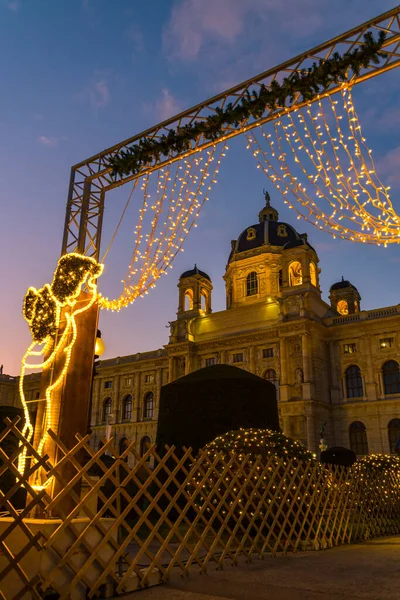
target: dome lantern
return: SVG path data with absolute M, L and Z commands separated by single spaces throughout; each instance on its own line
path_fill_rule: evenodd
M 259 222 L 261 223 L 267 221 L 278 221 L 279 215 L 277 210 L 271 206 L 270 201 L 270 197 L 269 193 L 265 190 L 263 190 L 264 195 L 266 203 L 266 205 L 259 213 Z

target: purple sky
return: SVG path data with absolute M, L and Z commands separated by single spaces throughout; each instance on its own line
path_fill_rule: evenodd
M 18 374 L 21 357 L 31 339 L 21 313 L 23 296 L 30 285 L 38 287 L 50 281 L 60 253 L 70 166 L 212 95 L 391 8 L 393 1 L 351 0 L 285 0 L 188 0 L 143 2 L 139 0 L 70 0 L 58 3 L 53 0 L 0 0 L 0 75 L 2 80 L 0 126 L 0 250 L 2 273 L 0 288 L 0 361 L 8 374 Z M 177 281 L 180 273 L 196 264 L 209 273 L 214 283 L 213 310 L 225 309 L 223 276 L 231 241 L 247 226 L 257 221 L 257 213 L 263 204 L 262 189 L 267 186 L 282 220 L 291 222 L 301 232 L 306 231 L 320 258 L 321 284 L 326 301 L 330 285 L 343 275 L 357 286 L 362 296 L 362 308 L 367 309 L 399 303 L 398 271 L 400 252 L 398 245 L 385 249 L 332 240 L 330 236 L 295 218 L 282 203 L 245 149 L 244 139 L 236 138 L 220 171 L 219 180 L 193 231 L 168 276 L 160 280 L 155 290 L 120 313 L 102 313 L 100 324 L 109 357 L 158 348 L 168 341 L 167 323 L 175 317 L 177 306 Z M 400 112 L 397 101 L 400 89 L 400 75 L 397 70 L 356 87 L 354 98 L 368 142 L 373 149 L 385 184 L 392 185 L 394 206 L 400 211 L 397 195 L 400 187 Z M 115 296 L 118 292 L 114 284 L 125 275 L 134 222 L 126 223 L 107 260 L 102 291 Z M 130 190 L 127 186 L 107 198 L 104 244 L 106 245 Z

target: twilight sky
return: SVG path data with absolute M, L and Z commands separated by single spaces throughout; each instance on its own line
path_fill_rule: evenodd
M 23 296 L 30 285 L 38 287 L 50 281 L 60 253 L 70 166 L 164 119 L 387 10 L 394 6 L 393 0 L 180 0 L 0 0 L 0 165 L 0 254 L 2 261 L 0 292 L 0 360 L 5 372 L 16 376 L 23 353 L 30 342 L 29 330 L 21 314 Z M 285 207 L 246 149 L 244 139 L 236 138 L 220 171 L 218 182 L 174 267 L 149 295 L 119 313 L 101 313 L 100 324 L 107 349 L 104 358 L 159 348 L 168 341 L 167 322 L 174 319 L 177 307 L 177 281 L 181 272 L 195 264 L 210 274 L 214 285 L 213 311 L 225 309 L 223 274 L 230 249 L 230 241 L 256 220 L 263 203 L 262 188 L 267 187 L 282 220 L 291 223 L 301 232 L 306 232 L 320 259 L 322 296 L 327 300 L 330 285 L 343 275 L 359 288 L 364 309 L 399 304 L 399 278 L 400 248 L 396 245 L 386 249 L 336 240 L 297 218 Z M 380 176 L 392 189 L 392 202 L 400 212 L 400 146 L 399 71 L 395 70 L 355 88 L 354 99 L 368 144 L 373 149 Z M 125 275 L 135 222 L 127 222 L 109 255 L 100 288 L 107 295 L 118 295 L 117 282 Z M 130 189 L 127 185 L 107 198 L 104 246 L 108 242 Z

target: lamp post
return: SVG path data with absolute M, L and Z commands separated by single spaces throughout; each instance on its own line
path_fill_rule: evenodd
M 90 424 L 91 426 L 91 420 L 93 400 L 94 382 L 94 378 L 97 373 L 96 370 L 96 361 L 103 355 L 105 350 L 105 346 L 104 342 L 102 338 L 101 330 L 97 329 L 95 344 L 95 350 L 93 367 L 92 372 L 92 377 L 90 395 L 89 403 L 88 426 L 88 433 L 91 433 Z

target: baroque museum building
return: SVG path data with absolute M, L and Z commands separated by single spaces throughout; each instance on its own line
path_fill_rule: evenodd
M 195 267 L 181 275 L 178 285 L 179 299 L 176 319 L 170 323 L 169 341 L 163 349 L 100 361 L 96 365 L 93 389 L 91 426 L 97 446 L 111 432 L 120 448 L 136 439 L 137 453 L 143 453 L 147 446 L 155 441 L 160 392 L 163 385 L 197 369 L 216 364 L 231 364 L 274 382 L 277 392 L 281 426 L 285 434 L 304 443 L 313 453 L 318 451 L 321 427 L 325 424 L 324 437 L 328 445 L 350 447 L 359 455 L 377 452 L 392 453 L 400 433 L 400 305 L 366 311 L 361 310 L 361 299 L 356 287 L 343 279 L 330 287 L 329 305 L 321 299 L 319 259 L 306 234 L 299 234 L 290 224 L 280 222 L 266 192 L 266 206 L 260 211 L 258 223 L 247 227 L 232 243 L 224 277 L 226 289 L 226 310 L 212 313 L 212 282 L 207 274 Z M 33 398 L 38 397 L 39 379 L 37 375 L 27 379 L 27 393 Z

